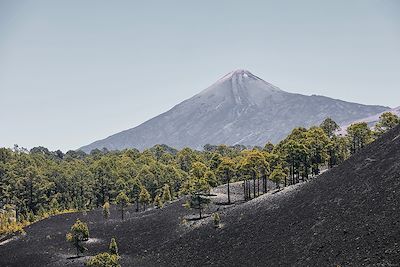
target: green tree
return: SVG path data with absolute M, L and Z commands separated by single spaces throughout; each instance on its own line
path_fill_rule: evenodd
M 136 203 L 136 212 L 140 211 L 139 210 L 139 197 L 141 190 L 142 186 L 139 180 L 139 179 L 136 178 L 132 180 L 131 189 L 131 195 L 132 199 L 134 199 Z
M 209 170 L 204 173 L 204 177 L 208 184 L 212 187 L 216 187 L 219 183 L 217 178 L 213 171 Z
M 190 195 L 189 200 L 185 203 L 185 207 L 192 209 L 197 209 L 199 212 L 199 218 L 202 219 L 202 212 L 207 205 L 208 205 L 210 201 L 207 197 L 210 191 L 210 185 L 206 180 L 204 176 L 204 172 L 200 172 L 194 171 L 189 177 L 189 178 L 184 185 L 184 193 L 188 194 Z
M 336 134 L 334 133 L 340 129 L 340 127 L 335 121 L 328 117 L 320 124 L 320 127 L 330 139 L 331 138 Z
M 306 134 L 306 149 L 302 151 L 303 153 L 303 168 L 304 170 L 303 175 L 303 179 L 308 177 L 308 164 L 307 160 L 309 159 L 312 167 L 312 171 L 314 175 L 319 174 L 320 170 L 320 165 L 324 164 L 328 159 L 329 156 L 327 151 L 330 141 L 329 137 L 325 133 L 323 129 L 318 127 L 311 127 Z
M 379 118 L 379 120 L 375 127 L 375 135 L 379 137 L 381 135 L 387 131 L 393 128 L 397 125 L 400 124 L 400 118 L 395 114 L 391 112 L 384 112 Z
M 255 197 L 259 195 L 260 193 L 260 179 L 261 175 L 264 175 L 265 177 L 264 185 L 266 185 L 266 178 L 267 174 L 269 171 L 269 165 L 265 160 L 265 158 L 261 152 L 256 150 L 252 150 L 245 153 L 245 157 L 243 160 L 242 165 L 242 169 L 252 178 L 253 182 L 253 196 Z
M 209 166 L 211 170 L 216 171 L 216 170 L 221 162 L 222 160 L 222 156 L 218 153 L 212 153 L 211 157 L 209 161 Z
M 274 145 L 270 142 L 269 142 L 267 143 L 266 143 L 263 149 L 265 152 L 272 153 L 273 149 L 274 149 Z
M 235 170 L 235 163 L 230 159 L 226 157 L 224 157 L 221 162 L 217 170 L 217 175 L 222 178 L 222 181 L 227 183 L 227 203 L 231 205 L 230 188 L 230 183 L 232 179 L 234 179 L 236 173 Z
M 282 167 L 279 165 L 277 166 L 276 166 L 270 175 L 270 180 L 274 182 L 275 182 L 277 188 L 279 188 L 281 183 L 287 175 L 284 171 Z
M 119 256 L 118 252 L 118 248 L 115 238 L 112 238 L 109 246 L 109 252 L 110 254 Z
M 163 206 L 162 198 L 161 198 L 160 194 L 157 194 L 156 197 L 155 196 L 153 203 L 154 201 L 154 206 L 158 208 L 162 208 Z
M 289 140 L 283 144 L 283 148 L 285 159 L 288 164 L 290 168 L 291 184 L 295 184 L 299 180 L 300 174 L 300 169 L 303 164 L 304 171 L 307 171 L 309 167 L 309 155 L 307 149 L 305 138 L 303 135 L 302 137 L 295 137 Z M 287 185 L 287 181 L 285 179 L 285 186 Z
M 188 202 L 186 202 L 185 206 L 188 208 L 195 209 L 199 211 L 199 219 L 202 219 L 202 212 L 205 208 L 210 203 L 210 199 L 206 197 L 208 195 L 202 192 L 195 192 L 193 193 L 192 193 Z
M 89 239 L 89 230 L 87 224 L 77 219 L 74 225 L 73 224 L 69 232 L 67 233 L 66 237 L 67 241 L 71 243 L 76 249 L 77 256 L 79 256 L 79 253 L 83 253 L 87 249 L 81 244 Z
M 170 188 L 168 184 L 165 184 L 163 187 L 162 191 L 162 195 L 161 200 L 163 203 L 166 203 L 172 200 L 171 194 L 170 192 Z
M 97 201 L 97 207 L 105 203 L 106 198 L 110 198 L 110 192 L 112 187 L 112 183 L 115 179 L 114 173 L 112 167 L 112 161 L 106 157 L 102 157 L 102 158 L 95 162 L 93 168 L 92 172 L 94 173 L 95 183 L 95 189 Z
M 196 156 L 193 151 L 189 148 L 185 148 L 183 149 L 177 153 L 177 162 L 179 166 L 183 171 L 188 172 L 189 172 L 192 167 L 192 163 L 196 161 Z
M 146 205 L 150 203 L 151 202 L 151 198 L 150 194 L 145 187 L 142 186 L 139 196 L 139 202 L 142 203 L 144 212 L 146 209 Z
M 361 149 L 363 148 L 369 143 L 373 141 L 372 137 L 372 133 L 368 126 L 366 122 L 362 122 L 360 123 L 355 123 L 351 125 L 347 128 L 347 137 L 349 138 L 350 146 L 350 150 L 351 154 L 353 154 L 357 152 Z
M 127 196 L 124 192 L 120 192 L 117 197 L 116 199 L 116 203 L 118 206 L 121 212 L 121 219 L 124 220 L 124 212 L 127 207 L 128 207 L 129 203 L 129 198 Z
M 104 219 L 108 220 L 110 216 L 110 205 L 108 201 L 106 201 L 103 206 L 103 215 Z

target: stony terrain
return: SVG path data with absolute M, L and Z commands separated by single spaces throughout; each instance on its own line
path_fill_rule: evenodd
M 222 227 L 214 228 L 210 216 L 201 221 L 186 221 L 185 218 L 193 217 L 194 212 L 182 207 L 184 200 L 179 200 L 169 204 L 162 209 L 152 209 L 145 212 L 136 213 L 130 210 L 127 220 L 121 223 L 118 213 L 113 209 L 111 220 L 104 222 L 100 210 L 90 212 L 86 215 L 79 213 L 56 216 L 29 226 L 26 230 L 28 234 L 0 244 L 0 266 L 81 266 L 86 257 L 74 258 L 74 251 L 65 240 L 65 234 L 76 218 L 80 218 L 89 224 L 91 238 L 87 245 L 88 249 L 87 255 L 92 255 L 106 250 L 111 237 L 116 237 L 120 248 L 122 266 L 400 266 L 400 125 L 339 166 L 324 173 L 312 180 L 286 188 L 280 191 L 272 190 L 267 194 L 245 203 L 241 199 L 241 186 L 239 182 L 232 185 L 234 205 L 211 205 L 208 214 L 216 210 L 220 211 Z M 213 191 L 217 196 L 215 202 L 223 202 L 225 187 L 220 187 Z
M 316 95 L 309 96 L 286 92 L 245 70 L 237 70 L 228 74 L 206 89 L 177 105 L 170 110 L 153 118 L 134 128 L 116 134 L 80 148 L 87 153 L 96 148 L 100 149 L 104 147 L 110 150 L 118 150 L 126 148 L 136 148 L 141 150 L 159 144 L 165 144 L 181 150 L 185 146 L 201 150 L 205 144 L 250 145 L 263 145 L 269 141 L 275 143 L 286 137 L 293 128 L 301 126 L 308 127 L 320 124 L 325 118 L 330 117 L 340 124 L 370 116 L 389 109 L 388 107 L 358 104 Z

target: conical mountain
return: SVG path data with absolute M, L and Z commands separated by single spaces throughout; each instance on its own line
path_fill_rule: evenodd
M 89 152 L 94 148 L 114 150 L 129 148 L 145 149 L 157 144 L 165 144 L 179 149 L 185 147 L 200 149 L 206 144 L 222 144 L 233 145 L 237 144 L 250 145 L 262 145 L 269 141 L 276 142 L 282 139 L 295 127 L 302 126 L 307 127 L 318 124 L 329 116 L 339 123 L 360 119 L 390 109 L 387 107 L 352 103 L 317 95 L 308 96 L 286 92 L 245 70 L 236 70 L 225 75 L 212 85 L 193 97 L 182 102 L 166 112 L 149 120 L 134 128 L 113 135 L 81 148 L 84 152 Z

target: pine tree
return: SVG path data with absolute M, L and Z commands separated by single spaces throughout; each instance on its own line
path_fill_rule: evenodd
M 124 192 L 120 192 L 117 197 L 116 200 L 116 204 L 118 205 L 121 212 L 121 219 L 124 220 L 124 211 L 127 206 L 128 208 L 129 200 L 129 199 Z
M 230 183 L 231 181 L 234 177 L 236 173 L 235 172 L 235 164 L 231 159 L 224 157 L 226 158 L 223 158 L 217 170 L 217 174 L 223 179 L 221 180 L 227 183 L 227 198 L 228 196 L 227 203 L 229 204 L 231 203 L 230 192 Z
M 135 178 L 134 180 L 133 178 L 133 182 L 131 187 L 132 189 L 131 191 L 132 199 L 135 199 L 136 205 L 136 212 L 140 211 L 139 210 L 139 197 L 141 190 L 142 185 L 141 184 L 139 180 L 140 179 Z
M 280 188 L 280 184 L 286 176 L 287 175 L 284 171 L 280 165 L 279 165 L 275 167 L 270 176 L 270 180 L 276 183 L 276 188 Z
M 375 127 L 375 131 L 374 134 L 378 137 L 387 131 L 393 128 L 397 125 L 400 124 L 400 119 L 397 115 L 390 112 L 384 112 L 379 118 L 379 120 Z
M 219 184 L 216 176 L 213 171 L 209 170 L 210 171 L 206 171 L 204 175 L 205 180 L 206 180 L 211 187 L 215 187 Z
M 110 216 L 110 205 L 108 201 L 104 203 L 103 208 L 103 215 L 104 219 L 108 220 Z
M 199 219 L 202 219 L 202 212 L 205 208 L 210 203 L 210 199 L 206 197 L 208 195 L 201 192 L 196 192 L 192 194 L 191 195 L 189 201 L 188 200 L 185 204 L 185 207 L 192 209 L 195 209 L 199 211 Z
M 83 253 L 87 249 L 83 246 L 82 242 L 87 241 L 89 238 L 89 230 L 87 224 L 77 219 L 75 223 L 71 228 L 69 233 L 67 233 L 66 238 L 68 242 L 69 242 L 76 248 L 77 256 L 79 256 L 79 253 Z
M 151 198 L 150 194 L 145 187 L 142 186 L 139 196 L 139 202 L 142 203 L 144 212 L 146 209 L 146 205 L 150 203 L 151 202 Z
M 118 255 L 116 256 L 120 255 L 118 253 L 118 248 L 115 238 L 112 238 L 109 246 L 109 250 L 110 254 L 114 255 Z
M 372 137 L 372 133 L 368 126 L 366 122 L 363 122 L 359 123 L 355 123 L 348 127 L 347 130 L 347 136 L 350 142 L 350 150 L 351 154 L 353 154 L 357 152 L 361 149 L 363 148 L 369 143 L 373 141 Z
M 160 194 L 157 194 L 156 197 L 155 196 L 153 203 L 154 201 L 154 206 L 158 208 L 162 208 L 163 206 L 162 197 L 161 199 Z
M 329 138 L 332 138 L 335 134 L 336 131 L 340 129 L 340 127 L 335 121 L 328 117 L 320 124 L 320 128 L 322 128 L 322 129 Z
M 197 209 L 199 212 L 199 218 L 202 219 L 202 213 L 203 209 L 207 206 L 210 201 L 207 197 L 210 191 L 210 185 L 206 180 L 204 176 L 205 171 L 202 175 L 196 175 L 196 173 L 191 173 L 190 177 L 184 186 L 185 188 L 185 193 L 189 194 L 190 196 L 189 200 L 185 203 L 185 207 L 192 209 Z
M 172 200 L 171 194 L 170 192 L 170 188 L 168 184 L 165 184 L 163 187 L 162 196 L 161 201 L 164 203 L 166 203 Z

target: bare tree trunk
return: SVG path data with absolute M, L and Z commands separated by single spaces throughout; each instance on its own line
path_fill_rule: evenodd
M 263 193 L 267 193 L 267 177 L 264 173 L 263 178 Z
M 247 181 L 243 181 L 243 187 L 244 193 L 243 191 L 244 195 L 243 194 L 244 198 L 245 202 L 247 199 L 246 182 Z
M 227 182 L 227 186 L 228 200 L 228 204 L 231 204 L 230 195 L 230 180 L 228 177 Z
M 251 199 L 251 184 L 250 180 L 247 181 L 248 185 L 248 199 Z
M 256 177 L 254 173 L 253 175 L 253 198 L 257 197 L 256 196 Z

